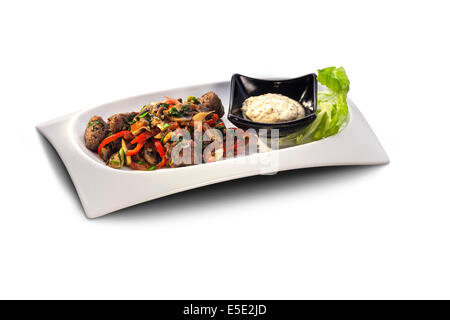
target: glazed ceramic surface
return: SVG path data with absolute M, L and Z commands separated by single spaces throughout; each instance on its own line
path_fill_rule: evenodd
M 172 168 L 150 171 L 116 170 L 105 165 L 94 152 L 87 149 L 84 144 L 84 131 L 90 116 L 97 115 L 107 118 L 112 114 L 137 110 L 149 102 L 162 100 L 163 96 L 184 97 L 191 95 L 198 96 L 211 90 L 218 94 L 226 109 L 229 104 L 230 82 L 220 82 L 168 90 L 133 97 L 106 104 L 40 124 L 36 127 L 55 148 L 65 165 L 72 179 L 86 214 L 90 218 L 95 218 L 132 205 L 202 186 L 260 174 L 273 174 L 279 171 L 311 167 L 347 165 L 370 165 L 387 163 L 389 159 L 372 130 L 356 106 L 349 100 L 350 119 L 346 128 L 334 136 L 308 144 L 264 153 L 254 154 L 246 157 L 231 159 L 210 163 L 177 168 Z M 233 126 L 228 120 L 224 119 L 225 126 Z
M 315 114 L 317 107 L 317 91 L 318 87 L 316 74 L 310 74 L 296 78 L 281 80 L 274 80 L 258 79 L 245 76 L 238 74 L 234 74 L 231 79 L 230 98 L 228 114 L 228 120 L 240 128 L 245 129 L 278 129 L 280 135 L 285 135 L 302 128 L 306 126 L 314 120 L 316 116 Z M 298 102 L 304 107 L 305 113 L 305 117 L 296 120 L 274 123 L 265 123 L 257 122 L 244 118 L 241 111 L 242 104 L 248 97 L 261 95 L 267 93 L 274 93 L 286 96 Z

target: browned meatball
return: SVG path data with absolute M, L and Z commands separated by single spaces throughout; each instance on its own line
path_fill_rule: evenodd
M 106 137 L 108 133 L 108 128 L 105 122 L 101 117 L 97 116 L 93 116 L 89 121 L 85 131 L 85 135 L 84 136 L 85 140 L 85 144 L 87 148 L 93 151 L 97 151 L 100 144 Z
M 139 113 L 133 112 L 131 113 L 125 113 L 115 114 L 108 118 L 109 130 L 113 133 L 115 133 L 123 130 L 127 130 L 129 126 L 129 121 L 130 121 Z
M 206 107 L 210 110 L 213 111 L 218 114 L 219 118 L 221 118 L 224 114 L 224 108 L 222 103 L 220 99 L 217 94 L 212 91 L 210 91 L 202 96 L 199 100 L 202 105 Z

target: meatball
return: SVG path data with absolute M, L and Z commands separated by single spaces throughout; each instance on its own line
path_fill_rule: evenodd
M 101 118 L 103 117 L 95 116 L 90 119 L 86 128 L 84 137 L 85 139 L 85 144 L 87 148 L 93 151 L 97 151 L 100 144 L 106 137 L 108 133 L 108 128 L 106 122 Z
M 123 113 L 112 115 L 112 116 L 108 118 L 109 130 L 113 133 L 115 133 L 123 130 L 127 130 L 129 126 L 129 122 L 139 113 L 133 112 L 130 113 Z
M 217 94 L 212 91 L 211 91 L 201 96 L 199 100 L 202 105 L 206 107 L 210 110 L 213 111 L 218 114 L 219 118 L 221 118 L 224 114 L 224 108 L 222 103 L 220 99 Z

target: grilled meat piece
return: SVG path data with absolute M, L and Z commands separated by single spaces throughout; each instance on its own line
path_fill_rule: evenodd
M 139 113 L 135 112 L 131 112 L 129 113 L 125 113 L 115 114 L 108 118 L 109 130 L 113 133 L 115 133 L 123 130 L 127 130 L 129 127 L 129 121 L 130 121 Z
M 97 116 L 93 116 L 89 121 L 87 126 L 85 130 L 85 134 L 84 136 L 85 140 L 85 144 L 87 148 L 93 151 L 97 151 L 100 144 L 106 137 L 108 133 L 108 128 L 106 123 L 101 117 Z
M 201 104 L 202 105 L 209 109 L 210 111 L 214 111 L 219 117 L 220 119 L 224 114 L 224 108 L 222 103 L 220 99 L 217 94 L 212 91 L 210 91 L 202 96 L 199 100 Z

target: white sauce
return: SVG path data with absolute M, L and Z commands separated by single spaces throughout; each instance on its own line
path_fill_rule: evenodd
M 262 95 L 250 97 L 244 101 L 241 109 L 244 117 L 253 121 L 267 123 L 272 123 L 290 121 L 303 118 L 305 115 L 305 110 L 300 104 L 300 103 L 290 98 L 280 94 L 267 93 Z

